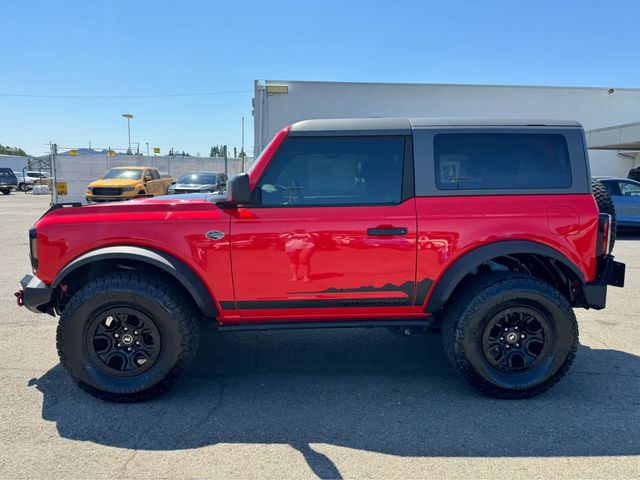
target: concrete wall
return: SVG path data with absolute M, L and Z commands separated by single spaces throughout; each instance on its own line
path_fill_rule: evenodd
M 257 83 L 254 100 L 254 151 L 256 156 L 280 128 L 300 120 L 316 118 L 379 117 L 443 117 L 555 119 L 567 119 L 580 121 L 586 130 L 640 121 L 640 89 L 616 89 L 610 94 L 608 88 L 587 88 L 481 85 L 414 84 L 385 84 L 283 81 L 266 81 L 266 85 L 287 85 L 287 94 L 266 94 L 265 85 Z M 626 176 L 633 163 L 633 159 L 620 156 L 615 152 L 601 151 L 590 154 L 593 175 L 615 175 Z
M 24 168 L 25 170 L 28 166 L 28 162 L 31 157 L 27 156 L 0 155 L 0 167 L 5 168 L 9 168 L 18 173 L 22 173 Z
M 57 182 L 67 182 L 68 195 L 59 197 L 59 202 L 85 201 L 86 188 L 89 183 L 105 173 L 108 169 L 118 166 L 144 166 L 155 167 L 162 173 L 168 173 L 175 179 L 185 173 L 192 171 L 206 171 L 221 172 L 225 171 L 225 163 L 223 158 L 199 157 L 191 157 L 148 156 L 138 155 L 109 157 L 108 155 L 100 154 L 98 155 L 81 155 L 77 156 L 59 155 L 56 160 L 56 172 Z M 228 175 L 240 173 L 242 169 L 242 159 L 227 159 Z M 244 165 L 246 169 L 249 162 L 247 161 Z

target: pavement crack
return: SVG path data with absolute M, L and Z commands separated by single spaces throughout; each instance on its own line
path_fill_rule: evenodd
M 127 478 L 126 475 L 126 471 L 129 465 L 136 457 L 138 453 L 138 449 L 135 449 L 131 454 L 127 460 L 126 459 L 122 466 L 120 474 L 117 478 L 122 479 Z

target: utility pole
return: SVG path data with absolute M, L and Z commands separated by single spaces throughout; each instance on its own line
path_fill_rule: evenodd
M 50 142 L 50 157 L 52 178 L 51 187 L 51 206 L 52 206 L 58 203 L 57 184 L 56 155 L 57 157 L 57 144 Z
M 128 149 L 127 154 L 130 155 L 132 154 L 131 147 L 131 137 L 130 124 L 130 120 L 134 118 L 133 114 L 125 113 L 121 116 L 127 119 L 128 131 Z
M 146 142 L 147 158 L 149 155 L 149 144 L 150 143 Z
M 241 172 L 244 172 L 245 168 L 245 157 L 246 155 L 244 149 L 244 116 L 242 116 L 242 137 L 241 148 L 242 164 L 242 168 Z

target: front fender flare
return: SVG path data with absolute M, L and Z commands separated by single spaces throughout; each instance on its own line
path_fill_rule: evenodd
M 536 254 L 549 257 L 559 262 L 570 269 L 584 286 L 585 282 L 584 274 L 572 261 L 556 249 L 537 242 L 524 240 L 507 240 L 496 242 L 476 248 L 457 259 L 446 271 L 437 282 L 435 288 L 430 296 L 426 306 L 426 312 L 435 313 L 443 307 L 463 278 L 475 268 L 496 257 L 518 254 Z
M 111 246 L 90 251 L 78 257 L 65 266 L 58 274 L 52 282 L 51 287 L 56 288 L 74 271 L 91 263 L 109 260 L 133 260 L 153 266 L 169 274 L 185 287 L 204 316 L 211 317 L 218 315 L 218 310 L 210 293 L 202 279 L 184 262 L 167 253 L 152 248 L 133 246 Z

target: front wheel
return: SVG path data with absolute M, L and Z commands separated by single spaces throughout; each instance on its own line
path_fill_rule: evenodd
M 9 195 L 11 192 L 11 190 L 9 189 L 3 189 L 2 192 L 4 195 Z
M 198 345 L 199 318 L 191 299 L 176 289 L 172 283 L 158 276 L 132 271 L 112 273 L 91 281 L 73 295 L 61 314 L 57 334 L 57 347 L 61 362 L 79 386 L 96 397 L 113 402 L 134 402 L 146 400 L 166 391 L 175 383 L 194 356 Z
M 501 272 L 481 276 L 465 285 L 465 289 L 451 300 L 444 316 L 442 328 L 444 350 L 456 371 L 473 386 L 485 394 L 500 398 L 528 398 L 544 392 L 556 384 L 567 371 L 574 359 L 578 344 L 578 328 L 575 316 L 569 302 L 559 291 L 540 279 L 519 274 Z

